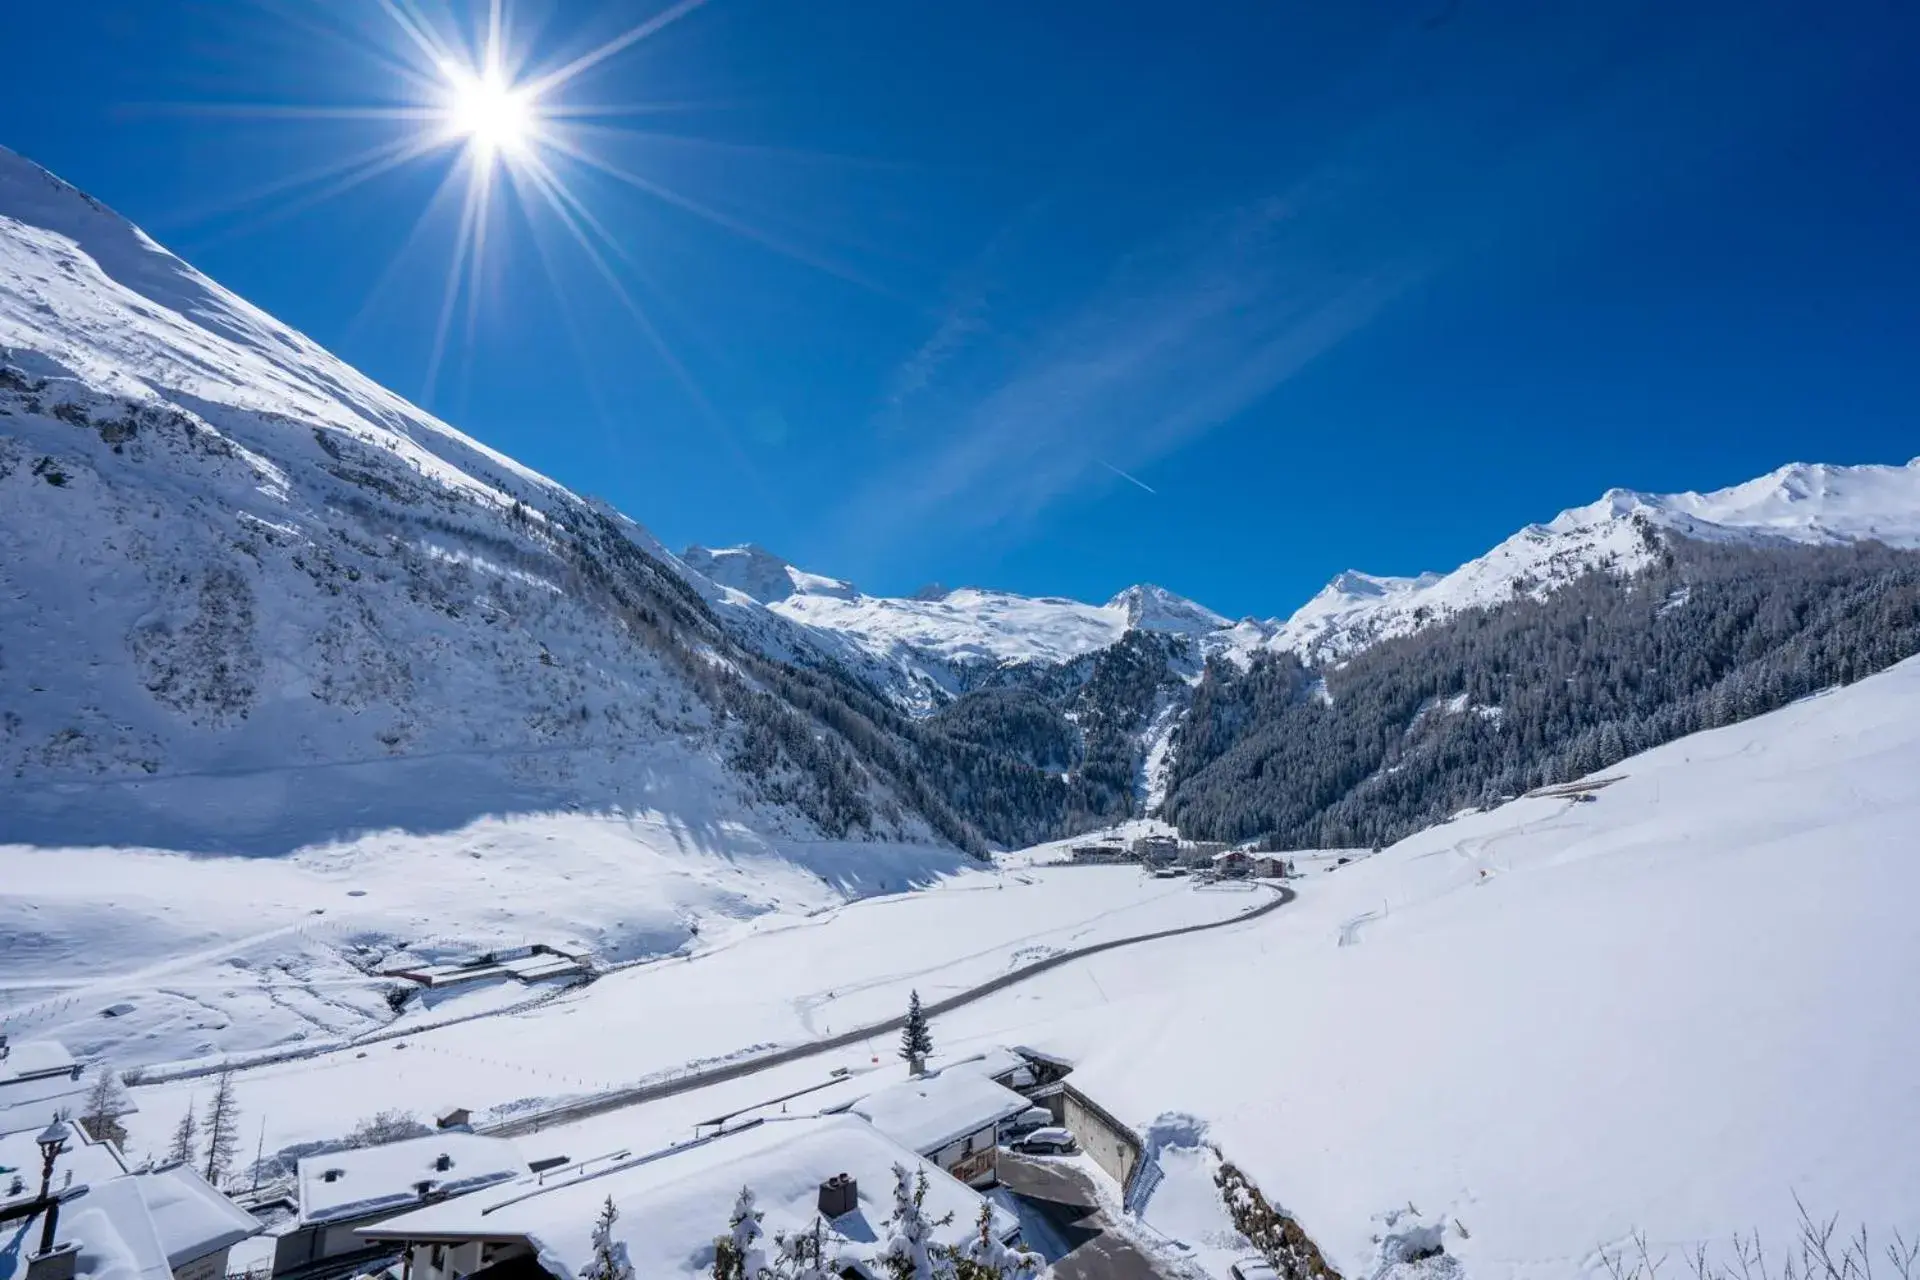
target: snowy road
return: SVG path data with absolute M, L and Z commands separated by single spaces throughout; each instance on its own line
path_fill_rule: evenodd
M 505 1136 L 520 1135 L 692 1091 L 835 1050 L 899 1030 L 906 1020 L 902 1014 L 845 1032 L 657 1082 L 612 1091 L 484 1127 L 482 1131 Z M 1241 924 L 1263 917 L 1296 899 L 1295 891 L 1284 886 L 1262 885 L 1271 895 L 1267 901 L 1231 917 L 1108 940 L 1054 954 L 924 1006 L 929 1018 L 953 1011 L 1076 961 L 1124 947 Z

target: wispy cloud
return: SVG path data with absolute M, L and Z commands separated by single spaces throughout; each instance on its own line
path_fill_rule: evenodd
M 1234 417 L 1364 325 L 1426 269 L 1422 262 L 1400 261 L 1353 271 L 1327 266 L 1312 242 L 1326 230 L 1325 192 L 1304 190 L 1288 198 L 1261 200 L 1200 221 L 1117 262 L 1103 285 L 1050 326 L 1000 377 L 967 395 L 937 397 L 958 404 L 915 426 L 920 444 L 877 477 L 843 512 L 849 542 L 867 539 L 925 519 L 955 531 L 1027 519 L 1106 472 L 1154 492 L 1129 472 Z M 895 406 L 926 390 L 983 323 L 974 309 L 955 309 L 902 369 L 889 393 Z
M 1115 475 L 1127 481 L 1148 493 L 1157 495 L 1158 491 L 1128 472 L 1102 460 L 1099 464 Z

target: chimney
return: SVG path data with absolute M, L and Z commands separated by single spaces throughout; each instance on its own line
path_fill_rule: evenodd
M 418 1198 L 424 1201 L 428 1198 L 435 1184 L 433 1180 L 421 1180 L 413 1184 L 413 1188 Z
M 819 1187 L 818 1208 L 820 1216 L 830 1221 L 854 1210 L 858 1204 L 856 1180 L 846 1173 L 839 1173 L 823 1182 Z
M 70 1241 L 57 1245 L 42 1253 L 29 1256 L 25 1280 L 74 1280 L 79 1246 Z
M 436 1158 L 434 1167 L 436 1171 L 445 1172 L 451 1169 L 453 1165 L 453 1160 L 449 1154 L 443 1153 Z

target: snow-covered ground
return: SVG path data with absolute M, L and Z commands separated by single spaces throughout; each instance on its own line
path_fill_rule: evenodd
M 1423 1221 L 1449 1223 L 1445 1244 L 1477 1276 L 1559 1276 L 1597 1272 L 1600 1253 L 1638 1230 L 1674 1256 L 1757 1228 L 1774 1243 L 1792 1236 L 1796 1194 L 1817 1214 L 1920 1235 L 1920 1086 L 1920 937 L 1912 910 L 1920 889 L 1920 660 L 1744 724 L 1685 739 L 1623 763 L 1595 800 L 1529 799 L 1442 825 L 1302 886 L 1299 902 L 1253 925 L 1100 956 L 1036 980 L 1011 1000 L 961 1009 L 935 1029 L 952 1045 L 1020 1040 L 1078 1059 L 1077 1084 L 1139 1128 L 1172 1111 L 1202 1117 L 1211 1139 L 1300 1220 L 1349 1276 L 1369 1270 L 1384 1212 L 1415 1205 Z
M 57 1035 L 75 1049 L 129 1066 L 340 1040 L 390 1023 L 386 991 L 405 985 L 376 975 L 400 963 L 468 959 L 486 950 L 539 943 L 586 951 L 604 965 L 720 945 L 764 916 L 783 922 L 841 905 L 851 897 L 897 892 L 957 871 L 966 860 L 950 849 L 900 844 L 773 840 L 733 824 L 698 830 L 665 815 L 599 816 L 556 814 L 484 820 L 442 835 L 381 833 L 276 859 L 198 856 L 128 849 L 0 847 L 0 1016 L 14 1035 Z M 414 998 L 407 1019 L 437 1021 L 525 1000 L 538 992 L 513 982 Z
M 1153 881 L 1130 867 L 960 873 L 923 892 L 874 898 L 811 914 L 795 909 L 760 915 L 720 937 L 704 930 L 691 956 L 624 968 L 577 992 L 510 1017 L 488 1017 L 248 1071 L 237 1081 L 241 1105 L 267 1125 L 267 1148 L 339 1136 L 376 1109 L 399 1108 L 423 1115 L 455 1102 L 482 1116 L 506 1116 L 537 1101 L 593 1092 L 766 1048 L 817 1039 L 899 1014 L 911 989 L 930 1002 L 1060 951 L 1104 940 L 1233 917 L 1254 904 L 1248 893 L 1196 891 L 1184 882 Z M 143 1111 L 154 1111 L 134 1133 L 135 1144 L 159 1146 L 178 1111 L 207 1087 L 204 1079 L 184 1079 L 140 1089 Z M 861 1069 L 893 1058 L 893 1038 L 849 1050 L 834 1061 Z M 587 911 L 592 885 L 584 876 L 573 909 Z M 751 1102 L 764 1086 L 751 1086 L 738 1097 Z M 817 1063 L 802 1074 L 811 1081 L 823 1070 Z

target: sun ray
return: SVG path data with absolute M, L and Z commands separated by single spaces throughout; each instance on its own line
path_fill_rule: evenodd
M 361 150 L 343 158 L 306 169 L 254 187 L 215 203 L 201 205 L 165 218 L 160 225 L 187 227 L 240 211 L 250 205 L 340 175 L 358 167 L 401 152 L 418 145 L 418 139 L 404 135 Z
M 466 270 L 467 257 L 475 220 L 475 184 L 469 184 L 451 256 L 422 391 L 422 403 L 430 405 L 444 355 L 446 340 L 454 308 L 458 299 Z
M 775 252 L 896 301 L 911 302 L 891 290 L 838 263 L 790 244 L 783 239 L 654 181 L 607 161 L 555 134 L 542 137 L 547 146 L 582 164 Z
M 449 165 L 433 194 L 420 212 L 402 245 L 390 258 L 359 308 L 345 327 L 349 337 L 357 334 L 369 319 L 376 301 L 389 286 L 400 267 L 414 258 L 429 229 L 455 191 L 461 176 L 461 165 Z
M 669 8 L 558 68 L 534 79 L 529 87 L 534 96 L 540 96 L 566 83 L 586 71 L 658 32 L 684 16 L 702 7 L 708 0 L 680 0 Z

